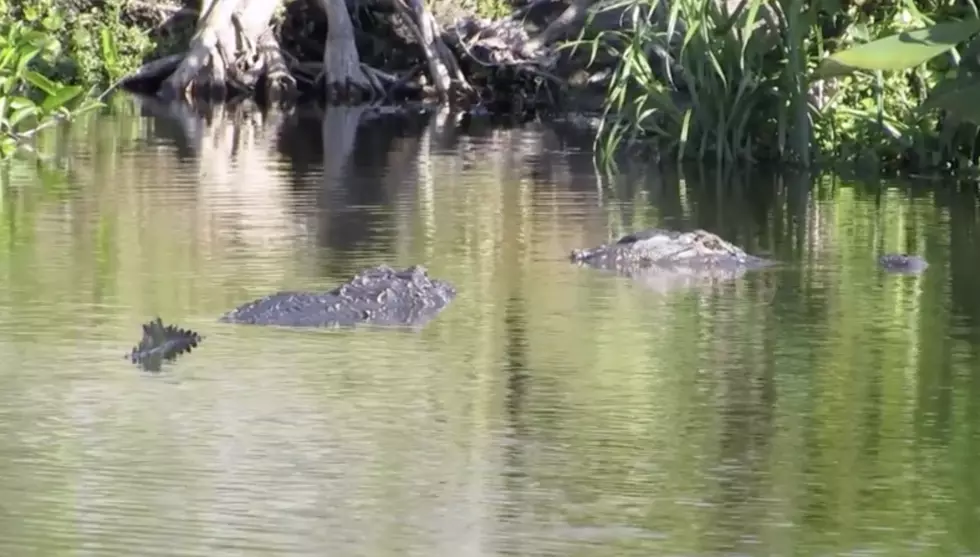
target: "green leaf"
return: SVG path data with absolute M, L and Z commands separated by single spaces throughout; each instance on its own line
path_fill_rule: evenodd
M 41 109 L 44 113 L 49 113 L 57 109 L 62 107 L 82 93 L 83 88 L 79 86 L 65 86 L 60 88 L 57 92 L 49 96 L 42 102 Z
M 37 47 L 29 47 L 22 52 L 18 61 L 15 75 L 22 76 L 28 71 L 27 68 L 31 61 L 40 53 L 41 49 Z
M 934 87 L 927 98 L 919 108 L 920 114 L 932 110 L 939 109 L 948 111 L 950 115 L 959 120 L 963 120 L 976 124 L 980 124 L 980 103 L 976 102 L 980 94 L 980 79 L 976 76 L 966 76 L 942 81 Z
M 20 42 L 32 45 L 33 46 L 43 46 L 48 40 L 48 36 L 43 32 L 32 29 L 24 32 L 20 37 Z
M 80 106 L 71 111 L 71 116 L 76 117 L 88 112 L 99 109 L 106 105 L 96 100 L 87 100 Z
M 18 110 L 24 107 L 29 106 L 36 106 L 34 102 L 27 98 L 23 97 L 12 97 L 8 99 L 8 104 L 11 110 Z
M 111 68 L 115 68 L 117 61 L 117 51 L 115 41 L 107 26 L 101 29 L 100 35 L 102 54 L 106 67 Z
M 55 13 L 50 13 L 42 19 L 42 26 L 47 30 L 53 32 L 60 29 L 63 23 L 60 17 Z
M 14 138 L 7 136 L 2 136 L 0 139 L 0 159 L 6 159 L 10 157 L 16 150 L 17 144 Z
M 5 46 L 0 52 L 0 71 L 12 65 L 16 58 L 18 52 L 16 47 L 9 46 Z
M 7 119 L 7 124 L 12 130 L 22 121 L 30 117 L 37 115 L 38 111 L 36 105 L 31 104 L 29 105 L 20 107 L 19 109 L 14 109 L 11 115 Z
M 23 77 L 30 83 L 39 89 L 47 95 L 53 95 L 57 93 L 59 89 L 59 85 L 41 74 L 33 71 L 26 71 Z
M 836 53 L 822 60 L 820 64 L 811 77 L 811 81 L 846 75 L 858 70 L 873 71 L 897 71 L 909 69 L 920 65 L 937 56 L 954 48 L 980 31 L 980 18 L 971 18 L 959 21 L 947 22 L 914 31 L 900 33 Z

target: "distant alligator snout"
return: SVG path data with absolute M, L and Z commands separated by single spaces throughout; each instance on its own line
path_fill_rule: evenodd
M 928 266 L 927 260 L 919 256 L 907 254 L 897 254 L 893 253 L 882 255 L 879 259 L 879 264 L 881 268 L 889 272 L 898 273 L 915 274 L 923 272 Z

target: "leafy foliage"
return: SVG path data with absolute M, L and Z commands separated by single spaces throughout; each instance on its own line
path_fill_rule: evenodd
M 788 130 L 780 126 L 788 117 L 779 71 L 764 71 L 785 67 L 793 48 L 777 31 L 758 17 L 765 6 L 764 0 L 747 0 L 743 9 L 731 15 L 723 13 L 713 0 L 679 0 L 669 3 L 657 0 L 639 2 L 625 1 L 603 6 L 606 10 L 631 6 L 633 26 L 625 30 L 601 34 L 594 43 L 604 43 L 620 61 L 609 88 L 604 121 L 608 123 L 600 132 L 600 145 L 608 153 L 624 142 L 633 142 L 641 138 L 654 138 L 660 147 L 676 150 L 678 158 L 712 159 L 721 162 L 769 157 L 785 149 Z
M 99 102 L 89 100 L 76 105 L 72 105 L 85 91 L 81 86 L 64 84 L 48 78 L 34 69 L 37 60 L 51 61 L 59 56 L 61 44 L 51 35 L 29 27 L 24 23 L 8 20 L 0 28 L 0 158 L 8 158 L 41 128 L 46 127 L 60 118 L 67 118 L 75 114 L 98 107 Z
M 903 103 L 901 112 L 895 110 L 896 101 L 887 108 L 879 101 L 875 114 L 881 126 L 895 143 L 917 159 L 919 166 L 944 166 L 975 167 L 977 162 L 977 142 L 980 114 L 970 96 L 980 92 L 980 82 L 977 78 L 978 64 L 980 21 L 975 14 L 967 18 L 934 24 L 885 36 L 849 49 L 843 50 L 824 58 L 813 73 L 814 81 L 871 72 L 880 81 L 904 75 L 919 77 L 919 94 Z M 965 44 L 961 55 L 956 47 Z
M 40 130 L 58 121 L 101 106 L 101 99 L 90 98 L 95 88 L 111 91 L 113 84 L 141 65 L 143 57 L 153 45 L 147 33 L 136 25 L 127 24 L 122 12 L 124 0 L 106 0 L 97 7 L 82 8 L 76 3 L 63 3 L 56 0 L 29 0 L 8 3 L 0 0 L 0 159 L 8 158 Z
M 131 24 L 131 14 L 124 12 L 123 7 L 127 4 L 127 0 L 106 0 L 86 6 L 86 2 L 67 3 L 56 0 L 21 0 L 5 10 L 11 18 L 29 25 L 50 35 L 59 37 L 63 55 L 49 64 L 38 67 L 39 71 L 53 79 L 75 84 L 96 85 L 104 89 L 141 65 L 144 57 L 153 46 L 148 32 L 139 25 Z M 153 22 L 144 22 L 150 28 Z
M 653 144 L 682 158 L 719 162 L 771 161 L 807 163 L 814 156 L 825 161 L 867 162 L 914 170 L 974 166 L 980 161 L 980 113 L 971 97 L 980 91 L 980 39 L 980 22 L 975 12 L 936 7 L 926 16 L 913 1 L 861 4 L 844 1 L 748 0 L 729 14 L 721 0 L 623 0 L 596 8 L 600 11 L 628 5 L 636 16 L 632 27 L 591 41 L 592 49 L 607 48 L 620 59 L 605 102 L 606 114 L 596 142 L 605 158 L 624 144 Z M 665 70 L 656 68 L 657 58 L 666 59 Z

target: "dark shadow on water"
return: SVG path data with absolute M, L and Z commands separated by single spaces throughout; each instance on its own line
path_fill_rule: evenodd
M 803 173 L 785 173 L 777 176 L 770 172 L 732 169 L 714 170 L 701 167 L 679 168 L 673 165 L 662 163 L 646 165 L 636 164 L 625 168 L 622 174 L 609 178 L 606 184 L 606 202 L 617 202 L 624 228 L 630 230 L 639 227 L 634 218 L 637 214 L 636 205 L 641 202 L 656 209 L 661 218 L 659 226 L 681 229 L 704 228 L 740 245 L 752 253 L 785 261 L 795 261 L 805 239 L 807 202 L 814 196 L 822 196 L 821 187 L 815 178 Z
M 390 231 L 397 228 L 393 221 L 397 206 L 411 206 L 418 196 L 419 173 L 429 157 L 453 157 L 463 162 L 460 172 L 465 173 L 490 150 L 496 154 L 511 152 L 507 167 L 513 170 L 515 180 L 531 177 L 536 185 L 593 194 L 598 190 L 592 160 L 581 142 L 570 141 L 542 126 L 516 130 L 500 144 L 499 128 L 471 123 L 462 126 L 452 113 L 413 111 L 379 114 L 365 107 L 329 107 L 325 112 L 312 107 L 297 112 L 282 123 L 277 144 L 289 166 L 297 214 L 314 214 L 316 246 L 322 250 L 322 269 L 326 274 L 345 273 L 353 270 L 344 261 L 350 255 L 389 251 L 394 240 Z M 451 177 L 435 177 L 433 186 L 438 189 L 454 187 Z
M 166 103 L 150 96 L 134 96 L 134 100 L 141 115 L 152 119 L 154 124 L 154 134 L 157 141 L 174 146 L 178 160 L 183 162 L 196 159 L 199 153 L 199 144 L 205 124 L 204 117 L 185 104 L 179 103 Z
M 526 400 L 531 380 L 527 351 L 527 332 L 523 296 L 509 298 L 506 302 L 504 322 L 506 327 L 505 336 L 504 360 L 501 370 L 505 376 L 505 403 L 508 433 L 503 436 L 503 469 L 501 476 L 504 492 L 508 494 L 507 500 L 501 504 L 497 513 L 502 523 L 519 525 L 524 511 L 532 502 L 526 497 L 529 479 L 528 472 L 530 465 L 527 454 L 528 449 L 533 443 L 532 433 L 527 426 Z M 503 554 L 516 554 L 509 544 L 499 549 Z
M 418 143 L 431 116 L 418 110 L 388 112 L 381 114 L 372 107 L 329 107 L 325 110 L 315 106 L 302 108 L 285 121 L 279 131 L 277 146 L 289 162 L 293 197 L 299 214 L 312 214 L 317 245 L 324 253 L 322 269 L 327 274 L 349 273 L 356 269 L 345 263 L 345 254 L 390 250 L 393 240 L 387 231 L 392 229 L 393 208 L 399 198 L 414 198 L 415 173 L 413 166 L 418 156 Z

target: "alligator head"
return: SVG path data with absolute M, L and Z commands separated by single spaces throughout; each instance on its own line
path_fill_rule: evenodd
M 883 270 L 894 273 L 909 274 L 918 274 L 924 271 L 929 266 L 925 259 L 919 256 L 906 254 L 884 254 L 879 259 L 879 265 Z
M 652 228 L 626 235 L 614 243 L 601 245 L 590 249 L 572 250 L 570 260 L 580 265 L 613 271 L 626 276 L 639 279 L 660 290 L 675 286 L 709 280 L 738 278 L 748 270 L 771 266 L 775 262 L 747 254 L 744 250 L 712 233 L 700 229 L 688 232 L 683 232 Z
M 574 250 L 571 254 L 572 261 L 593 266 L 606 268 L 627 267 L 657 267 L 670 268 L 681 266 L 706 270 L 719 267 L 732 268 L 756 268 L 770 265 L 774 262 L 747 254 L 744 250 L 712 233 L 700 229 L 689 232 L 682 232 L 659 229 L 648 229 L 623 236 L 617 242 L 583 250 Z

